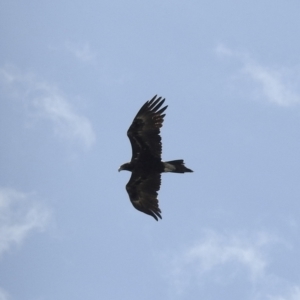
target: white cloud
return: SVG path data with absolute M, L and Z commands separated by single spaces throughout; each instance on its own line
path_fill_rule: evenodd
M 265 254 L 265 248 L 274 242 L 274 238 L 267 234 L 263 233 L 258 234 L 252 237 L 246 235 L 224 234 L 219 234 L 213 231 L 207 231 L 199 241 L 190 247 L 173 257 L 171 263 L 170 272 L 168 276 L 172 287 L 180 293 L 187 289 L 189 285 L 200 284 L 207 280 L 223 285 L 229 284 L 242 277 L 247 281 L 251 283 L 255 283 L 264 277 L 268 261 Z
M 241 72 L 240 74 L 245 74 L 255 82 L 259 84 L 259 90 L 262 96 L 270 102 L 280 106 L 289 106 L 295 104 L 300 103 L 300 94 L 296 88 L 297 84 L 297 79 L 295 78 L 295 74 L 291 75 L 291 72 L 288 72 L 282 68 L 275 67 L 271 68 L 258 63 L 251 58 L 247 53 L 243 52 L 235 51 L 221 44 L 215 48 L 215 52 L 219 55 L 225 57 L 233 58 L 237 60 L 242 63 Z
M 286 295 L 274 296 L 270 296 L 269 295 L 268 300 L 300 300 L 300 287 L 298 286 L 293 286 L 293 287 L 289 289 L 286 293 Z
M 40 231 L 44 230 L 48 222 L 50 215 L 49 210 L 34 201 L 30 200 L 29 196 L 13 189 L 0 188 L 0 258 L 4 252 L 8 251 L 12 245 L 20 245 L 24 240 L 32 231 L 36 230 Z
M 284 71 L 274 70 L 268 69 L 268 68 L 253 62 L 250 63 L 246 63 L 243 69 L 243 71 L 247 74 L 254 80 L 259 83 L 262 89 L 262 92 L 267 99 L 271 102 L 278 105 L 283 106 L 289 106 L 295 104 L 300 103 L 300 95 L 296 93 L 290 85 L 289 78 L 284 78 Z
M 202 237 L 194 244 L 174 254 L 169 254 L 163 258 L 166 268 L 165 278 L 169 281 L 169 299 L 181 298 L 191 294 L 219 295 L 226 291 L 234 291 L 233 295 L 239 295 L 243 298 L 257 300 L 300 300 L 300 286 L 297 282 L 289 280 L 283 277 L 279 270 L 273 268 L 276 264 L 276 260 L 272 254 L 280 246 L 290 250 L 289 243 L 272 235 L 263 232 L 251 235 L 240 232 L 237 234 L 230 233 L 224 234 L 210 230 L 203 233 Z M 289 254 L 284 254 L 285 258 Z M 231 296 L 227 294 L 227 298 Z
M 66 49 L 70 52 L 78 59 L 83 62 L 91 62 L 95 60 L 96 59 L 96 55 L 94 51 L 92 51 L 90 44 L 87 42 L 86 42 L 82 44 L 67 42 L 65 44 Z
M 82 142 L 85 146 L 90 147 L 95 141 L 95 134 L 93 130 L 92 126 L 89 120 L 85 117 L 75 113 L 71 106 L 61 94 L 54 88 L 44 84 L 41 88 L 42 95 L 32 99 L 32 104 L 38 111 L 40 116 L 48 119 L 52 121 L 56 134 L 64 137 L 72 139 L 76 139 Z
M 0 286 L 0 300 L 10 300 L 11 298 L 9 294 L 2 288 Z
M 233 56 L 234 54 L 234 52 L 230 49 L 224 45 L 222 44 L 218 44 L 215 49 L 216 54 L 217 54 L 221 56 Z
M 0 68 L 0 79 L 4 85 L 8 87 L 12 95 L 18 99 L 22 99 L 22 100 L 28 108 L 31 114 L 41 119 L 47 119 L 51 121 L 53 125 L 56 134 L 62 137 L 79 141 L 86 147 L 90 147 L 95 141 L 96 137 L 90 122 L 86 117 L 76 113 L 67 99 L 58 89 L 45 82 L 38 81 L 33 74 L 29 73 L 25 74 L 19 71 L 18 69 L 11 66 Z
M 219 265 L 223 265 L 228 263 L 237 262 L 242 267 L 246 268 L 250 275 L 254 279 L 262 275 L 266 266 L 266 262 L 261 252 L 262 246 L 269 242 L 269 238 L 264 235 L 257 236 L 254 241 L 247 239 L 249 238 L 234 236 L 221 236 L 211 231 L 202 241 L 189 249 L 185 254 L 185 261 L 188 263 L 193 263 L 197 262 L 199 269 L 203 272 L 208 272 Z
M 285 295 L 277 296 L 270 296 L 269 295 L 268 300 L 300 300 L 300 286 L 294 286 L 290 288 L 289 288 Z

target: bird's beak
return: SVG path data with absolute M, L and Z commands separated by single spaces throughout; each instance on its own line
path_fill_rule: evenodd
M 119 172 L 122 170 L 121 167 L 118 169 L 118 173 Z

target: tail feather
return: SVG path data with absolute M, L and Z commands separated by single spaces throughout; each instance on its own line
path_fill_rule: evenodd
M 164 162 L 164 172 L 182 173 L 189 172 L 193 172 L 192 170 L 186 167 L 185 168 L 184 161 L 182 160 L 174 160 L 172 161 Z

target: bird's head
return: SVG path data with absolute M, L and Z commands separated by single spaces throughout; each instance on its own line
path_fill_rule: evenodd
M 126 164 L 121 165 L 119 169 L 118 170 L 119 172 L 123 170 L 132 171 L 132 167 L 130 163 L 124 163 Z

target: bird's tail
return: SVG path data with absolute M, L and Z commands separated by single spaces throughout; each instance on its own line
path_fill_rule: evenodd
M 174 160 L 172 161 L 164 162 L 164 172 L 182 173 L 189 172 L 193 172 L 192 170 L 186 167 L 185 168 L 184 161 L 182 160 Z

